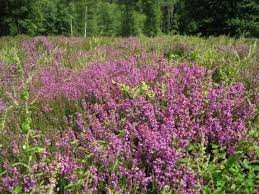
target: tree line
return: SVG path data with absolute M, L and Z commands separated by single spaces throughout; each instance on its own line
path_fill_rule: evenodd
M 108 36 L 136 36 L 140 35 L 155 36 L 162 33 L 167 34 L 181 34 L 206 36 L 213 35 L 223 35 L 238 36 L 243 35 L 247 37 L 258 37 L 259 33 L 259 20 L 258 16 L 259 10 L 259 6 L 256 0 L 177 0 L 0 0 L 0 35 L 8 35 L 27 34 L 32 36 L 39 35 L 51 35 L 92 36 L 97 36 L 101 35 Z

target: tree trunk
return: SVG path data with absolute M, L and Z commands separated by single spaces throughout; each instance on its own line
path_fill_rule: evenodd
M 87 30 L 86 32 L 87 28 L 87 9 L 88 9 L 86 5 L 85 10 L 85 15 L 84 28 L 84 36 L 86 39 L 86 34 Z

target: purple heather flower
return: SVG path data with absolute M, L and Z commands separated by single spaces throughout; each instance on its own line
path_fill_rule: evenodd
M 172 67 L 163 59 L 155 57 L 151 59 L 145 52 L 136 57 L 122 58 L 115 60 L 122 52 L 114 52 L 110 57 L 115 59 L 100 63 L 92 64 L 79 72 L 60 67 L 62 55 L 47 39 L 40 37 L 23 44 L 25 50 L 33 53 L 30 60 L 36 63 L 40 53 L 37 52 L 37 44 L 42 44 L 47 51 L 55 52 L 55 65 L 41 71 L 37 85 L 32 85 L 32 95 L 40 94 L 38 102 L 43 104 L 42 109 L 44 113 L 52 109 L 60 102 L 66 113 L 57 118 L 65 119 L 66 129 L 62 126 L 54 130 L 51 124 L 50 129 L 40 130 L 30 144 L 39 145 L 44 149 L 37 157 L 37 161 L 32 161 L 32 173 L 38 175 L 37 180 L 22 176 L 23 168 L 11 169 L 8 162 L 0 166 L 7 170 L 7 175 L 0 179 L 0 191 L 6 191 L 23 184 L 26 193 L 37 187 L 37 183 L 42 181 L 47 184 L 52 180 L 54 185 L 61 179 L 71 185 L 80 179 L 84 192 L 96 192 L 101 187 L 122 193 L 147 192 L 151 185 L 158 190 L 168 186 L 182 193 L 198 193 L 197 184 L 199 177 L 189 169 L 189 165 L 181 161 L 187 157 L 193 157 L 186 149 L 191 143 L 198 144 L 202 141 L 207 145 L 213 143 L 217 143 L 227 147 L 231 151 L 244 136 L 249 129 L 246 126 L 247 120 L 254 116 L 254 107 L 246 100 L 245 87 L 241 84 L 231 84 L 227 86 L 216 85 L 211 81 L 209 72 L 204 68 L 184 63 Z M 13 154 L 19 153 L 16 145 L 24 145 L 18 141 L 0 151 L 6 159 L 14 158 Z M 120 41 L 117 46 L 129 47 L 132 52 L 139 48 L 139 43 L 135 38 Z M 11 138 L 22 142 L 23 138 L 14 133 Z M 146 91 L 137 94 L 138 89 Z M 15 72 L 12 66 L 9 72 Z M 145 94 L 152 93 L 152 98 Z M 186 45 L 178 45 L 179 49 Z M 150 65 L 146 59 L 150 58 Z M 15 179 L 9 175 L 15 175 Z M 124 91 L 121 86 L 125 86 Z
M 3 100 L 0 99 L 0 113 L 4 112 L 6 108 L 6 105 Z
M 24 180 L 24 190 L 25 192 L 29 192 L 33 190 L 36 186 L 36 180 L 32 178 L 28 177 L 25 177 Z

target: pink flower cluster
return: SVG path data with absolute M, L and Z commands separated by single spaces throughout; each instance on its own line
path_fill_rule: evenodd
M 101 64 L 95 64 L 80 72 L 64 71 L 58 70 L 55 75 L 52 70 L 46 70 L 41 75 L 40 86 L 41 101 L 48 104 L 64 99 L 72 103 L 78 102 L 83 110 L 66 116 L 67 130 L 63 131 L 58 131 L 55 137 L 46 137 L 55 146 L 51 148 L 47 144 L 43 144 L 45 150 L 41 155 L 41 162 L 35 163 L 33 168 L 36 174 L 43 171 L 45 179 L 58 167 L 57 181 L 72 183 L 83 177 L 82 191 L 112 190 L 120 192 L 147 191 L 157 192 L 167 186 L 182 193 L 193 193 L 198 191 L 197 184 L 199 177 L 183 162 L 184 158 L 191 156 L 187 149 L 190 144 L 204 142 L 208 146 L 213 143 L 234 147 L 247 131 L 246 123 L 253 115 L 253 106 L 248 103 L 245 96 L 245 90 L 242 84 L 233 84 L 227 87 L 215 85 L 210 79 L 210 75 L 205 68 L 183 64 L 179 66 L 171 66 L 161 59 L 155 64 L 139 66 L 137 60 L 133 57 L 126 60 Z M 129 89 L 127 94 L 122 90 L 122 85 Z M 144 84 L 146 88 L 141 88 Z
M 114 60 L 99 64 L 93 64 L 79 72 L 63 69 L 58 64 L 41 71 L 37 84 L 31 85 L 31 92 L 39 96 L 39 103 L 46 106 L 49 112 L 55 109 L 54 105 L 58 103 L 67 103 L 74 106 L 79 106 L 74 110 L 64 110 L 64 117 L 65 129 L 32 129 L 33 138 L 27 139 L 31 147 L 40 148 L 33 156 L 29 163 L 29 171 L 22 165 L 11 166 L 18 159 L 24 151 L 24 136 L 10 131 L 2 131 L 13 142 L 0 149 L 0 173 L 4 172 L 0 181 L 0 192 L 12 191 L 18 186 L 22 186 L 24 192 L 37 191 L 52 188 L 56 191 L 64 190 L 74 192 L 106 192 L 110 190 L 122 193 L 144 192 L 151 193 L 157 193 L 168 187 L 178 193 L 199 193 L 198 182 L 201 183 L 199 175 L 192 171 L 188 163 L 183 160 L 194 156 L 188 149 L 188 146 L 202 142 L 208 147 L 212 144 L 218 144 L 232 148 L 241 140 L 248 131 L 247 121 L 254 116 L 254 106 L 247 101 L 245 88 L 239 83 L 226 86 L 217 85 L 212 81 L 210 73 L 205 68 L 183 63 L 177 66 L 171 65 L 161 58 L 154 59 L 151 64 L 145 63 L 133 56 L 127 59 L 114 61 Z M 39 39 L 49 51 L 55 49 L 43 39 Z M 24 43 L 24 47 L 27 51 L 36 49 L 32 45 Z M 30 60 L 35 61 L 38 55 L 34 55 Z M 0 100 L 0 111 L 4 105 Z M 56 62 L 60 59 L 58 53 Z M 138 46 L 133 43 L 132 47 Z M 45 108 L 42 112 L 46 112 Z

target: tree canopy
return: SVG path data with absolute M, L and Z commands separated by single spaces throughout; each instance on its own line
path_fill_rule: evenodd
M 15 35 L 19 34 L 38 35 L 53 35 L 92 36 L 102 35 L 109 36 L 133 36 L 140 35 L 155 36 L 162 33 L 169 34 L 181 34 L 209 36 L 210 35 L 223 35 L 238 36 L 243 35 L 249 37 L 258 37 L 259 33 L 259 17 L 258 19 L 259 6 L 255 0 L 220 0 L 216 1 L 212 0 L 21 0 L 0 0 L 0 35 Z

